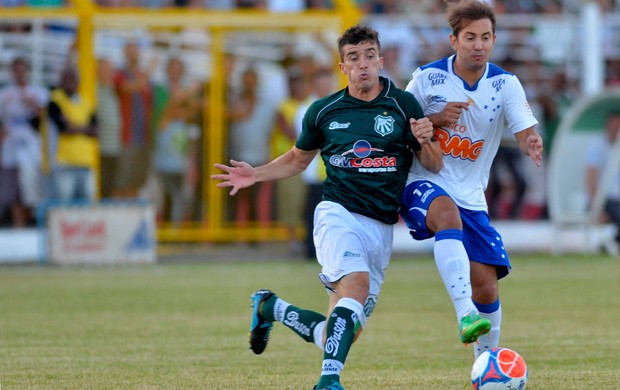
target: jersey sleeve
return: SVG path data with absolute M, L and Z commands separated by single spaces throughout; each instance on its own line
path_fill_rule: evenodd
M 410 93 L 415 97 L 423 111 L 424 112 L 426 108 L 426 100 L 424 96 L 423 88 L 422 75 L 422 71 L 419 67 L 412 75 L 412 79 L 408 84 L 405 90 Z
M 422 148 L 419 143 L 412 133 L 410 127 L 408 123 L 410 118 L 421 119 L 424 115 L 422 109 L 419 103 L 415 97 L 411 93 L 407 91 L 401 91 L 401 98 L 399 99 L 403 101 L 402 105 L 405 109 L 405 112 L 407 123 L 405 134 L 405 141 L 408 146 L 414 151 L 418 151 Z
M 295 146 L 299 149 L 307 151 L 319 149 L 323 146 L 324 136 L 319 125 L 317 115 L 317 105 L 313 103 L 306 111 L 302 120 L 302 128 L 301 133 L 296 141 Z
M 508 79 L 505 105 L 506 120 L 507 128 L 514 134 L 536 125 L 539 123 L 534 116 L 526 97 L 525 92 L 520 82 L 516 76 L 513 76 Z

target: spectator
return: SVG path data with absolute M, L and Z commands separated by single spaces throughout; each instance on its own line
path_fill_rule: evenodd
M 311 260 L 316 258 L 316 252 L 313 234 L 314 226 L 314 212 L 316 207 L 323 199 L 323 183 L 326 177 L 326 170 L 321 158 L 317 154 L 308 167 L 301 175 L 306 185 L 306 192 L 304 210 L 304 219 L 306 234 L 305 240 L 306 258 Z M 328 67 L 324 67 L 318 66 L 313 77 L 312 84 L 314 88 L 312 95 L 307 98 L 300 106 L 297 111 L 296 126 L 298 135 L 301 134 L 303 118 L 307 109 L 312 102 L 318 99 L 326 96 L 334 92 L 336 88 L 333 71 Z
M 2 138 L 0 167 L 7 182 L 0 191 L 4 192 L 5 199 L 10 205 L 12 224 L 17 227 L 23 227 L 33 222 L 33 209 L 41 199 L 41 170 L 42 156 L 41 141 L 38 131 L 42 112 L 47 103 L 48 97 L 48 91 L 41 86 L 29 85 L 29 64 L 22 58 L 15 58 L 10 65 L 13 78 L 13 84 L 7 86 L 0 90 L 0 121 L 4 126 L 4 134 Z
M 489 214 L 492 219 L 498 218 L 505 219 L 518 219 L 527 186 L 526 178 L 522 168 L 523 155 L 512 133 L 504 129 L 498 150 L 490 170 L 490 178 L 487 190 L 487 195 L 489 207 Z
M 56 134 L 58 138 L 52 174 L 53 197 L 58 200 L 65 201 L 92 201 L 96 198 L 95 189 L 95 177 L 98 164 L 98 152 L 97 129 L 94 104 L 78 96 L 78 76 L 75 70 L 71 68 L 65 68 L 61 74 L 59 87 L 52 91 L 48 110 L 50 129 L 50 134 Z
M 259 79 L 257 71 L 253 68 L 244 69 L 242 74 L 240 91 L 230 93 L 228 118 L 229 122 L 229 140 L 230 150 L 229 155 L 247 162 L 252 165 L 256 166 L 268 163 L 270 155 L 269 141 L 273 125 L 273 112 L 268 101 L 259 92 Z M 252 188 L 241 190 L 238 195 L 236 201 L 235 217 L 238 227 L 247 227 L 250 219 L 252 208 L 254 208 L 256 218 L 261 226 L 267 226 L 272 217 L 272 210 L 271 205 L 273 194 L 273 182 L 263 182 Z M 255 204 L 251 204 L 254 198 Z
M 149 161 L 149 154 L 151 125 L 150 118 L 152 110 L 153 93 L 149 73 L 140 66 L 140 47 L 134 42 L 130 42 L 125 45 L 125 56 L 126 62 L 123 68 L 117 71 L 115 78 L 115 87 L 119 98 L 121 117 L 121 141 L 122 149 L 119 161 L 117 183 L 119 188 L 116 195 L 120 197 L 136 197 L 139 191 L 146 181 L 149 165 L 145 162 Z
M 380 74 L 385 77 L 392 80 L 398 88 L 404 89 L 407 84 L 409 75 L 402 69 L 400 61 L 400 55 L 401 47 L 396 44 L 392 44 L 390 45 L 386 45 L 382 50 L 384 60 L 384 64 Z
M 620 88 L 620 58 L 609 58 L 606 63 L 606 70 L 605 83 L 607 87 L 614 88 Z
M 15 184 L 15 179 L 13 178 L 15 171 L 13 170 L 4 169 L 0 163 L 0 226 L 4 226 L 7 221 L 6 220 L 7 212 L 13 201 L 17 196 L 17 187 Z M 0 121 L 0 161 L 2 161 L 2 145 L 6 136 L 6 132 L 2 123 Z
M 602 179 L 607 166 L 614 152 L 614 148 L 618 140 L 618 136 L 620 133 L 620 111 L 613 111 L 608 114 L 605 124 L 605 134 L 594 143 L 588 152 L 587 158 L 586 175 L 587 194 L 590 202 L 593 200 L 597 192 L 603 186 Z M 601 222 L 610 222 L 615 224 L 617 229 L 616 236 L 616 241 L 620 242 L 620 217 L 619 208 L 620 176 L 620 167 L 615 167 L 616 169 L 610 183 L 604 183 L 607 187 L 607 192 L 601 217 Z
M 236 2 L 237 8 L 241 8 L 260 9 L 267 9 L 267 0 L 236 0 Z
M 157 176 L 163 186 L 164 198 L 169 198 L 170 207 L 165 206 L 168 199 L 164 199 L 164 205 L 161 215 L 177 224 L 187 217 L 198 177 L 198 146 L 197 142 L 200 136 L 200 130 L 194 121 L 200 104 L 197 88 L 188 87 L 184 85 L 185 66 L 183 62 L 175 57 L 168 62 L 166 69 L 167 83 L 155 86 L 156 105 L 163 107 L 162 116 L 156 120 L 156 134 L 154 156 L 154 165 Z
M 107 59 L 100 59 L 97 63 L 97 110 L 96 114 L 97 118 L 100 150 L 100 167 L 101 197 L 106 198 L 111 197 L 118 192 L 117 183 L 117 174 L 121 151 L 121 138 L 120 133 L 121 129 L 119 101 L 114 88 L 114 69 L 112 63 Z
M 291 66 L 288 70 L 288 76 L 289 96 L 281 102 L 276 112 L 275 126 L 272 138 L 271 157 L 274 158 L 285 153 L 293 147 L 298 135 L 296 120 L 297 110 L 309 96 L 311 91 L 310 81 L 302 72 L 298 66 Z M 288 230 L 288 238 L 292 252 L 296 254 L 303 245 L 297 240 L 297 230 L 302 224 L 304 197 L 306 193 L 306 186 L 301 176 L 297 175 L 275 183 L 276 189 L 276 213 L 278 220 L 284 223 Z
M 553 142 L 555 134 L 562 118 L 572 104 L 575 99 L 576 91 L 574 84 L 569 78 L 564 69 L 557 69 L 546 85 L 540 88 L 539 101 L 542 111 L 542 123 L 545 148 L 545 152 L 548 156 L 553 146 Z

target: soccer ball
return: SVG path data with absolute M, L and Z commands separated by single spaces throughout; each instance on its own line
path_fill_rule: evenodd
M 494 348 L 490 350 L 483 352 L 476 360 L 473 365 L 471 373 L 471 382 L 475 390 L 522 390 L 526 388 L 528 377 L 528 372 L 526 364 L 523 358 L 516 352 L 507 348 Z

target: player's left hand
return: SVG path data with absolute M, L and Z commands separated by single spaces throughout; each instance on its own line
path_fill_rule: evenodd
M 421 145 L 423 145 L 431 142 L 434 134 L 434 127 L 432 122 L 426 116 L 417 120 L 413 118 L 410 119 L 410 124 L 412 133 Z
M 528 154 L 537 166 L 540 167 L 542 161 L 543 143 L 542 138 L 537 134 L 531 134 L 526 138 L 526 142 L 528 150 Z

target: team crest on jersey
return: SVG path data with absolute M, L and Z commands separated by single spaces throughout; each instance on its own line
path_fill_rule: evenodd
M 375 118 L 375 123 L 374 130 L 379 134 L 383 136 L 390 134 L 394 131 L 394 124 L 395 120 L 391 116 L 387 116 L 377 115 Z

